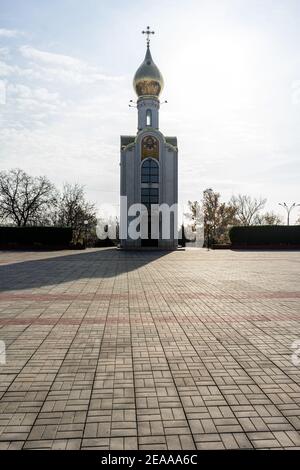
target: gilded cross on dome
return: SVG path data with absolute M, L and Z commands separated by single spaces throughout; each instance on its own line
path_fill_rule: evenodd
M 142 31 L 142 34 L 146 34 L 147 36 L 147 47 L 149 47 L 150 43 L 150 36 L 151 34 L 155 34 L 155 32 L 150 30 L 150 28 L 148 25 L 147 28 L 145 31 Z

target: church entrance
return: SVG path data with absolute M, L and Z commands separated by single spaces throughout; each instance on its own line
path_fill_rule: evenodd
M 141 246 L 144 247 L 158 247 L 158 239 L 156 238 L 151 238 L 151 216 L 152 215 L 148 216 L 148 239 L 141 239 Z

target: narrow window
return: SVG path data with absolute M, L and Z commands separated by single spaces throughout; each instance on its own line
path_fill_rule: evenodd
M 149 184 L 150 183 L 159 183 L 159 168 L 158 164 L 155 160 L 151 159 L 148 159 L 143 162 L 141 170 L 141 182 Z
M 149 109 L 147 109 L 146 114 L 146 126 L 152 126 L 152 111 Z

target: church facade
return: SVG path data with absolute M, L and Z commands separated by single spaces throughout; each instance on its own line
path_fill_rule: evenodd
M 138 126 L 137 135 L 121 135 L 120 176 L 121 211 L 120 216 L 120 243 L 122 249 L 138 249 L 142 247 L 153 247 L 170 250 L 176 249 L 178 244 L 177 210 L 178 196 L 178 155 L 177 138 L 164 136 L 159 127 L 160 95 L 164 85 L 163 77 L 151 56 L 149 35 L 153 33 L 148 29 L 143 33 L 147 33 L 147 46 L 145 58 L 135 74 L 133 82 L 134 89 L 138 97 L 136 102 Z

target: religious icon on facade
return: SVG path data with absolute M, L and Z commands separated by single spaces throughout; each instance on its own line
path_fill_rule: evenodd
M 142 156 L 142 160 L 149 157 L 159 159 L 159 143 L 157 139 L 155 137 L 151 136 L 145 136 L 142 141 L 142 150 L 141 154 Z

